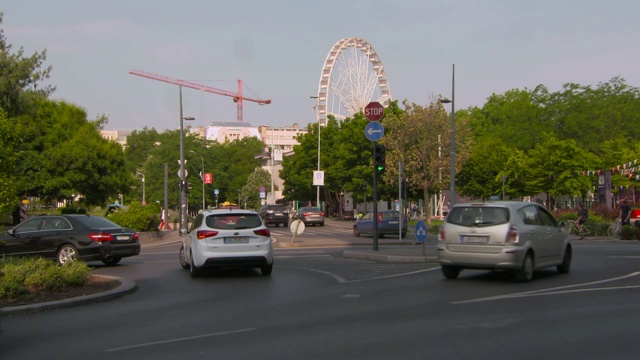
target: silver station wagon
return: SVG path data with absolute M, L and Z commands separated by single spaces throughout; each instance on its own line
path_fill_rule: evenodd
M 559 273 L 569 273 L 572 257 L 572 247 L 564 228 L 545 207 L 536 203 L 511 201 L 497 201 L 499 202 L 458 204 L 452 207 L 445 221 L 440 227 L 437 248 L 437 255 L 444 277 L 455 280 L 463 269 L 511 270 L 517 281 L 531 281 L 535 270 L 556 266 Z

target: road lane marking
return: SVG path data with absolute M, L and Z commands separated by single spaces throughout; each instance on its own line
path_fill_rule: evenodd
M 532 296 L 563 294 L 574 292 L 599 291 L 606 290 L 610 290 L 640 287 L 640 285 L 636 286 L 627 286 L 605 287 L 586 289 L 580 289 L 568 290 L 570 289 L 578 287 L 595 285 L 622 280 L 640 275 L 640 272 L 634 272 L 629 274 L 617 277 L 590 282 L 563 286 L 517 293 L 466 300 L 451 302 L 451 304 L 463 304 L 479 302 L 499 300 Z
M 219 336 L 235 334 L 252 331 L 256 331 L 258 328 L 246 328 L 248 329 L 243 329 L 221 332 L 212 333 L 193 336 L 165 340 L 145 343 L 115 348 L 107 349 L 106 348 L 105 352 L 113 352 L 131 349 L 172 343 L 186 341 L 203 338 Z

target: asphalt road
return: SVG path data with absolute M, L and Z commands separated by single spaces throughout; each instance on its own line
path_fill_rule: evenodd
M 635 359 L 640 350 L 636 332 L 640 305 L 639 242 L 576 242 L 572 272 L 561 276 L 553 270 L 538 272 L 532 283 L 516 283 L 502 274 L 483 271 L 465 271 L 454 281 L 443 279 L 436 263 L 392 263 L 342 257 L 346 248 L 277 248 L 273 276 L 263 278 L 258 271 L 214 271 L 194 280 L 177 263 L 177 243 L 155 247 L 114 267 L 97 266 L 96 272 L 130 278 L 138 284 L 138 291 L 114 301 L 43 313 L 5 317 L 0 324 L 0 359 L 241 359 L 564 359 Z

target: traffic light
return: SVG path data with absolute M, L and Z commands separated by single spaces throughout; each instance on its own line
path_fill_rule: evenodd
M 386 151 L 384 145 L 377 145 L 376 143 L 374 150 L 374 166 L 376 173 L 380 174 L 384 173 L 385 169 L 386 169 L 385 162 L 385 153 Z

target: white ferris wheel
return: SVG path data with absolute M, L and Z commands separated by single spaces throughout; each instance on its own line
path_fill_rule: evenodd
M 361 38 L 345 38 L 338 41 L 330 50 L 324 62 L 319 83 L 317 99 L 317 118 L 320 125 L 325 126 L 328 115 L 333 115 L 336 119 L 341 120 L 363 110 L 367 104 L 373 101 L 380 102 L 384 107 L 388 106 L 391 99 L 391 94 L 388 81 L 382 62 L 373 47 L 365 40 Z

